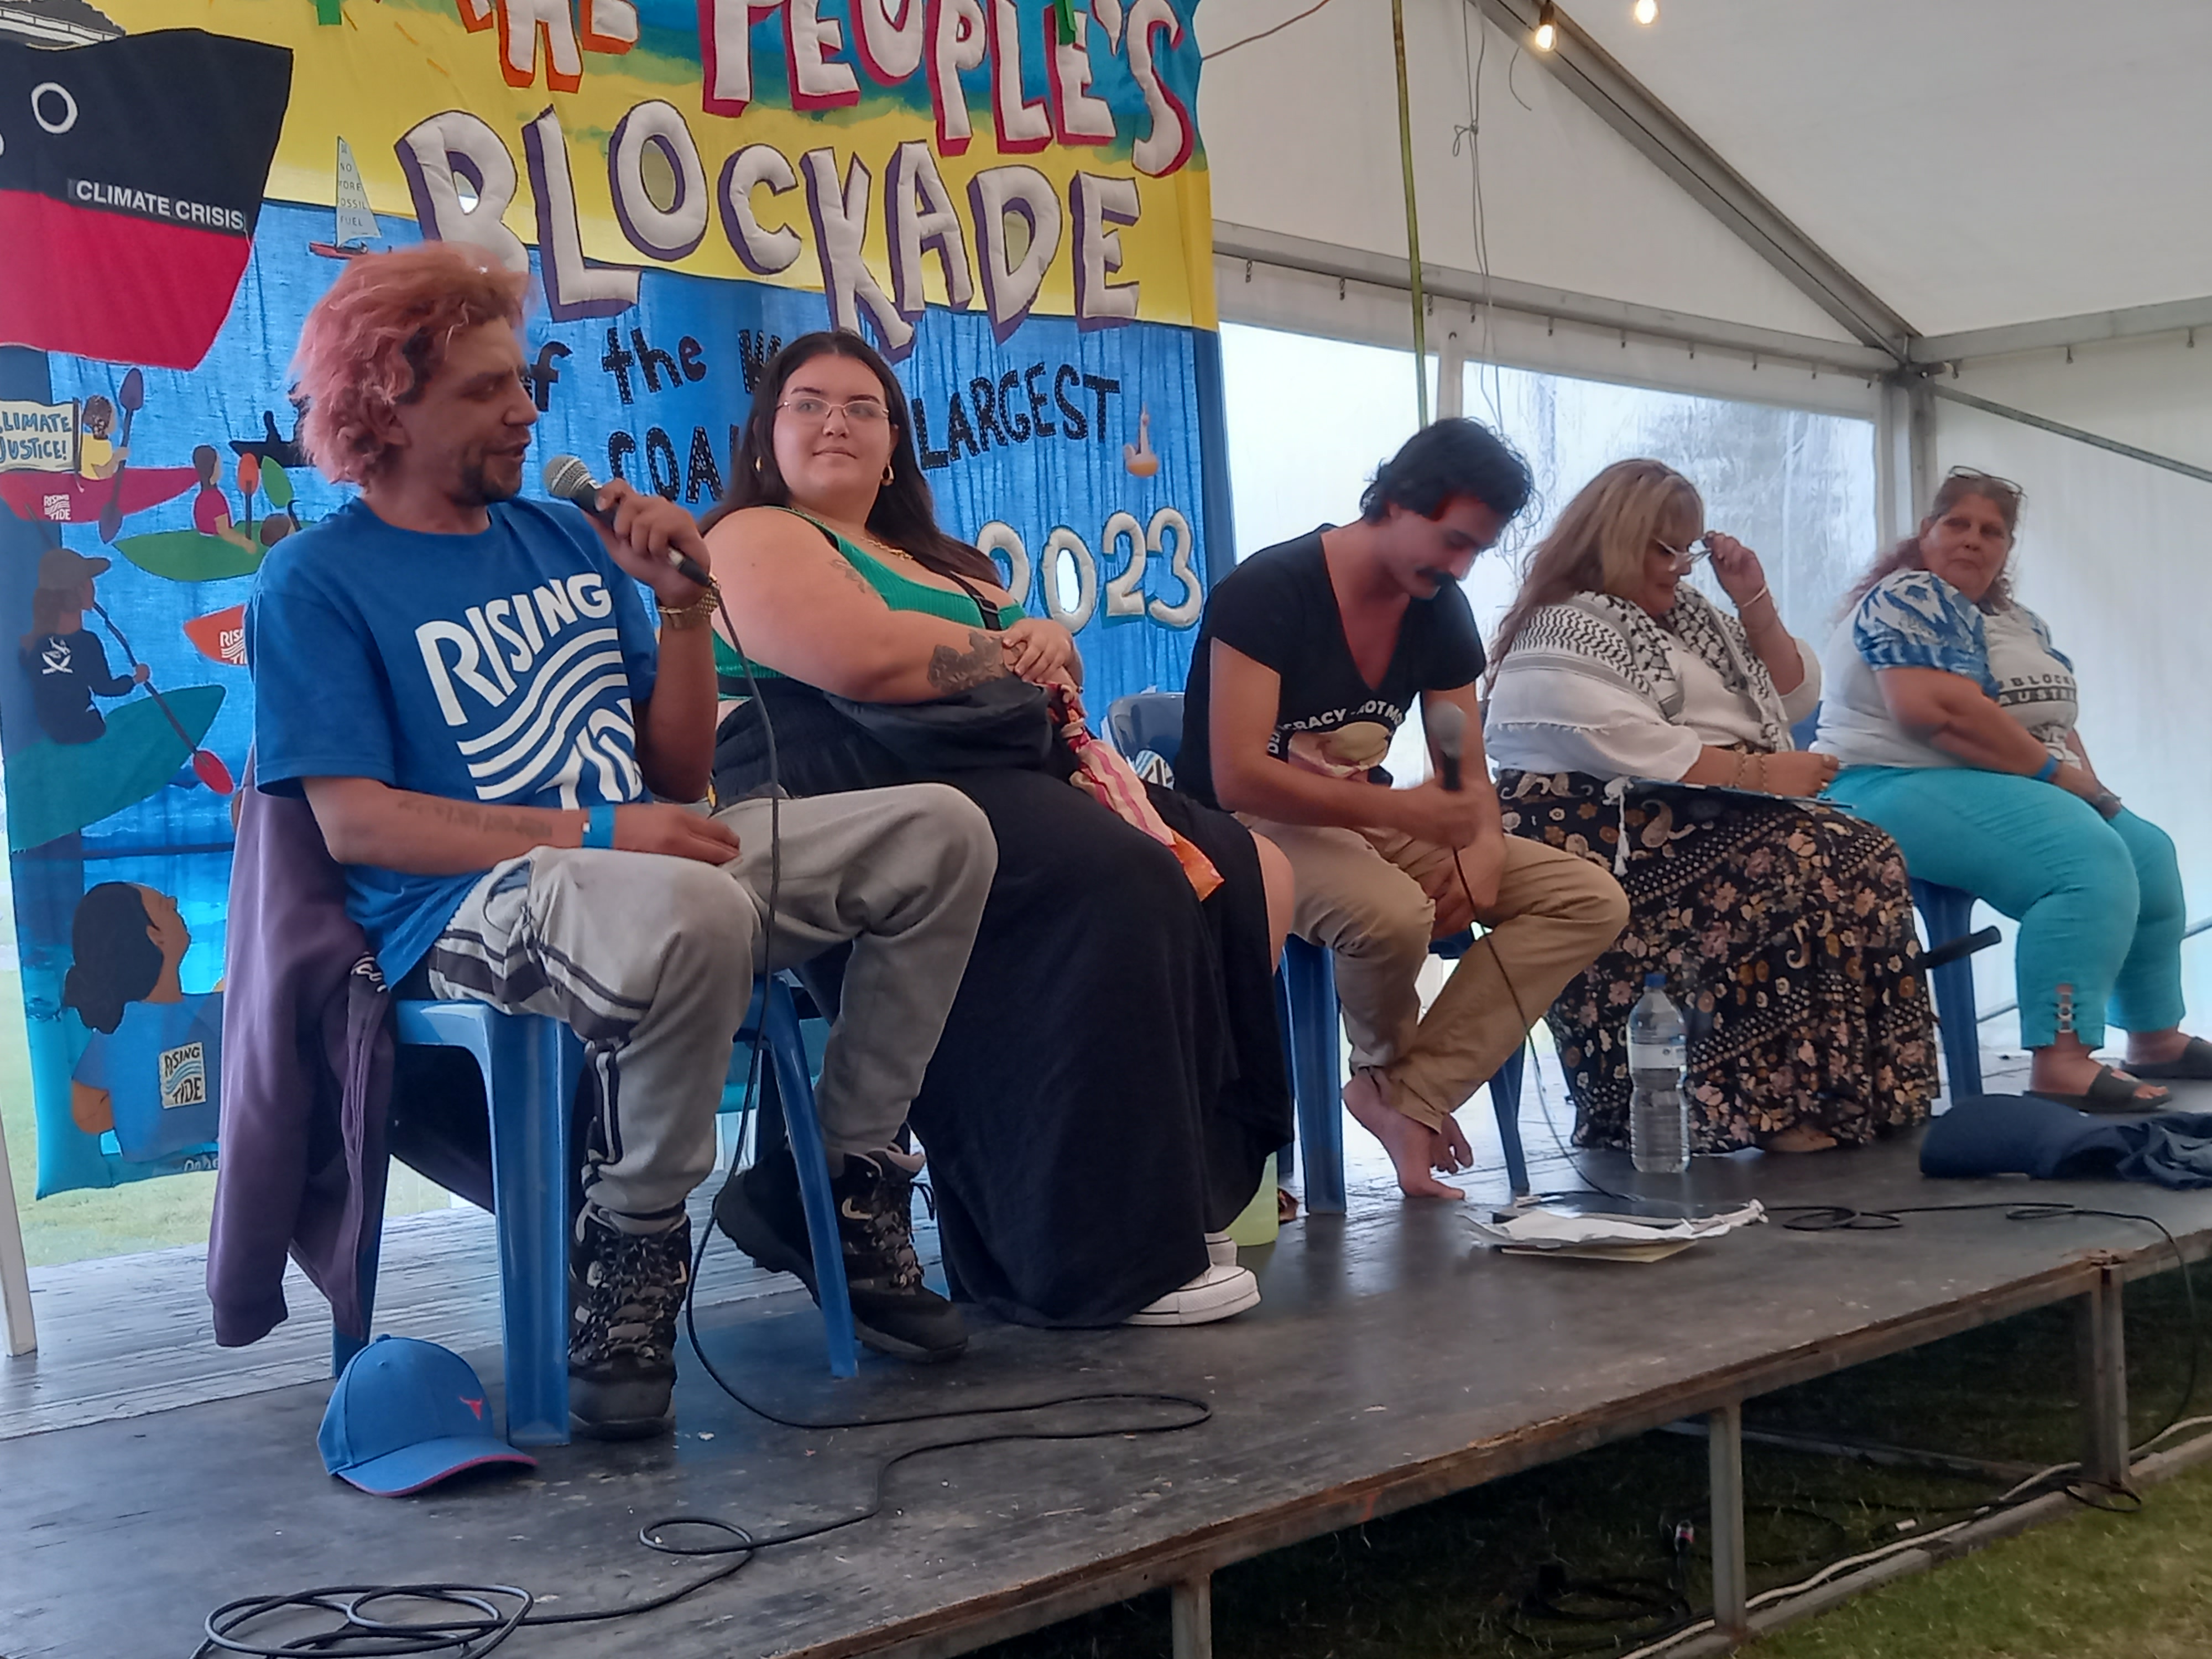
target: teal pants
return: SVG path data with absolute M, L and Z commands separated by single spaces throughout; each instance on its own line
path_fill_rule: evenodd
M 2124 811 L 2109 823 L 2081 798 L 2032 778 L 1966 768 L 1923 769 L 1851 767 L 1838 773 L 1825 798 L 1878 825 L 1899 843 L 1912 878 L 1966 890 L 2020 924 L 2014 951 L 2021 1042 L 2030 1048 L 2049 1046 L 2063 1028 L 2062 1001 L 2070 1001 L 2071 1026 L 2086 1047 L 2102 1045 L 2106 1020 L 2131 1033 L 2177 1027 L 2184 1013 L 2179 952 L 2185 921 L 2185 897 L 2172 842 L 2158 826 Z

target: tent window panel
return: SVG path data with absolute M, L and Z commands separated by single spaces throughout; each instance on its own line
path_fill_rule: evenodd
M 1759 553 L 1787 625 L 1817 649 L 1827 641 L 1841 599 L 1878 548 L 1875 423 L 1861 418 L 1468 362 L 1462 407 L 1504 434 L 1530 461 L 1538 496 L 1498 551 L 1479 559 L 1463 586 L 1486 640 L 1512 599 L 1526 558 L 1574 494 L 1608 462 L 1651 455 L 1683 471 L 1702 493 L 1709 527 L 1738 536 Z M 1230 323 L 1222 329 L 1229 459 L 1238 557 L 1353 515 L 1365 483 L 1418 426 L 1410 351 Z M 1425 766 L 1417 715 L 1401 730 L 1389 762 L 1395 776 L 1419 776 Z M 1720 592 L 1702 565 L 1696 579 L 1717 599 Z

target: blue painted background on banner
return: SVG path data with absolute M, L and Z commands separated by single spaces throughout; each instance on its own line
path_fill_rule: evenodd
M 1205 567 L 1198 358 L 1211 343 L 1194 330 L 1146 323 L 1085 332 L 1066 319 L 1034 316 L 1001 344 L 982 315 L 929 312 L 913 353 L 900 366 L 942 520 L 957 534 L 990 544 L 1029 611 L 1078 626 L 1095 725 L 1113 697 L 1151 686 L 1180 687 L 1189 657 Z M 244 665 L 221 660 L 225 612 L 246 602 L 268 520 L 313 521 L 344 500 L 289 451 L 289 362 L 307 312 L 339 270 L 307 247 L 329 234 L 330 210 L 270 204 L 262 216 L 252 263 L 225 327 L 197 372 L 146 371 L 129 447 L 131 469 L 193 468 L 196 451 L 214 451 L 215 477 L 127 514 L 112 546 L 94 523 L 48 524 L 0 510 L 0 629 L 11 641 L 27 637 L 37 572 L 56 546 L 112 563 L 93 579 L 95 595 L 187 731 L 232 774 L 242 774 L 252 730 L 252 689 Z M 11 651 L 0 679 L 0 735 L 8 762 L 12 872 L 38 1112 L 38 1188 L 42 1194 L 207 1164 L 212 1146 L 135 1148 L 72 1119 L 70 1080 L 91 1035 L 61 999 L 79 902 L 95 884 L 133 883 L 173 898 L 191 939 L 178 978 L 187 996 L 215 990 L 222 971 L 233 805 L 182 761 L 183 747 L 142 690 L 96 700 L 111 740 L 78 749 L 53 744 L 33 707 L 30 659 Z M 647 270 L 637 307 L 620 315 L 558 325 L 535 315 L 526 328 L 543 410 L 531 467 L 564 449 L 703 512 L 726 481 L 734 428 L 750 408 L 749 383 L 780 343 L 826 324 L 821 295 Z M 122 400 L 122 367 L 0 348 L 0 400 Z M 120 810 L 72 824 L 70 801 L 143 789 Z M 235 554 L 191 532 L 212 520 L 212 488 L 235 529 Z M 132 732 L 160 738 L 134 755 L 159 775 L 126 779 L 117 757 Z M 118 673 L 128 673 L 121 643 L 94 616 L 86 622 Z M 238 474 L 242 449 L 271 463 L 250 493 Z M 386 220 L 387 243 L 412 240 L 413 226 Z

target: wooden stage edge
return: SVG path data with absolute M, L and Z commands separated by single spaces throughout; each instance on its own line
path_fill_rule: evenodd
M 2079 1308 L 2080 1382 L 2084 1474 L 2114 1483 L 2130 1479 L 2122 1304 L 2126 1280 L 2172 1267 L 2175 1252 L 2152 1227 L 2109 1216 L 2014 1222 L 2001 1209 L 1911 1215 L 1895 1231 L 1798 1232 L 1771 1222 L 1647 1266 L 1507 1258 L 1474 1247 L 1458 1206 L 1408 1203 L 1362 1184 L 1346 1217 L 1309 1217 L 1247 1258 L 1264 1285 L 1261 1308 L 1222 1325 L 1187 1331 L 1038 1332 L 979 1322 L 965 1358 L 926 1371 L 873 1360 L 842 1385 L 823 1376 L 818 1316 L 800 1294 L 763 1293 L 701 1311 L 702 1343 L 741 1389 L 787 1416 L 855 1418 L 1009 1403 L 1077 1389 L 1152 1389 L 1207 1400 L 1213 1421 L 1188 1433 L 988 1445 L 936 1455 L 895 1471 L 884 1513 L 859 1527 L 765 1553 L 737 1576 L 661 1611 L 602 1625 L 518 1632 L 516 1654 L 655 1659 L 744 1654 L 938 1659 L 1161 1587 L 1171 1590 L 1176 1659 L 1211 1654 L 1210 1575 L 1233 1563 L 1673 1422 L 1705 1420 L 1712 1474 L 1717 1650 L 1777 1620 L 1751 1606 L 1742 1556 L 1742 1402 L 1761 1394 L 2062 1300 Z M 640 1550 L 635 1529 L 659 1516 L 723 1515 L 765 1534 L 848 1513 L 886 1455 L 946 1435 L 942 1425 L 799 1432 L 763 1424 L 721 1395 L 686 1351 L 674 1442 L 546 1449 L 534 1474 L 459 1482 L 408 1500 L 372 1499 L 324 1476 L 313 1443 L 328 1383 L 305 1383 L 0 1442 L 0 1647 L 13 1659 L 111 1659 L 189 1652 L 206 1609 L 233 1596 L 325 1583 L 467 1579 L 557 1593 L 556 1611 L 641 1601 L 697 1577 L 697 1565 Z M 1924 1181 L 1912 1139 L 1814 1158 L 1702 1159 L 1689 1181 L 1698 1196 L 1791 1207 L 2059 1203 L 2156 1218 L 2193 1261 L 2212 1254 L 2212 1196 L 2126 1183 Z M 1960 1534 L 1844 1583 L 1893 1576 L 1980 1540 Z M 1583 1167 L 1614 1191 L 1639 1182 L 1619 1155 L 1588 1154 Z M 2136 1478 L 2152 1479 L 2205 1453 L 2194 1443 L 2145 1459 Z M 1994 1520 L 2011 1528 L 2041 1510 L 2032 1504 Z

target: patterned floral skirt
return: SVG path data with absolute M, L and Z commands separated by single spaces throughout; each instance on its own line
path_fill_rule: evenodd
M 1604 799 L 1605 781 L 1588 775 L 1506 772 L 1499 778 L 1505 829 L 1612 866 L 1625 830 L 1631 852 L 1623 881 L 1631 915 L 1620 939 L 1562 993 L 1547 1016 L 1577 1108 L 1576 1143 L 1593 1146 L 1627 1146 L 1631 1088 L 1626 1047 L 1626 1018 L 1648 972 L 1663 973 L 1669 995 L 1686 1012 L 1692 1146 L 1698 1152 L 1731 1152 L 1798 1126 L 1858 1145 L 1925 1119 L 1936 1089 L 1933 1028 L 1904 860 L 1895 842 L 1877 827 L 1830 807 L 1725 793 L 1639 785 L 1623 806 Z

